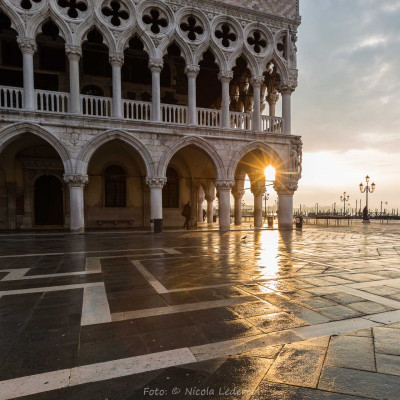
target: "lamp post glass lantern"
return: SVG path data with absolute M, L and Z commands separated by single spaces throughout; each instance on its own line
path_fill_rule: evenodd
M 350 196 L 345 192 L 344 191 L 343 196 L 340 196 L 340 201 L 344 203 L 344 209 L 343 214 L 346 215 L 346 202 L 349 200 Z
M 363 223 L 369 223 L 368 201 L 368 194 L 374 192 L 376 187 L 375 183 L 372 183 L 371 186 L 369 185 L 370 179 L 371 178 L 367 175 L 365 179 L 366 180 L 366 184 L 365 188 L 363 183 L 360 183 L 359 187 L 361 193 L 366 193 L 366 206 L 364 207 L 363 214 Z

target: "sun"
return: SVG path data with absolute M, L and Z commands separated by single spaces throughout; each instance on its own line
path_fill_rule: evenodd
M 267 181 L 275 181 L 275 170 L 271 165 L 267 167 L 266 167 L 264 171 L 265 176 Z

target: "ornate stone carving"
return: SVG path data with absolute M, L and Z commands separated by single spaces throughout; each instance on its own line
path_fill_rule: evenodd
M 220 71 L 218 75 L 218 79 L 222 81 L 223 80 L 229 80 L 229 81 L 233 79 L 233 71 Z
M 274 186 L 275 191 L 280 195 L 285 195 L 285 194 L 289 195 L 293 195 L 294 192 L 297 191 L 298 187 L 298 182 L 297 180 L 294 180 L 290 181 L 275 181 Z
M 252 50 L 257 54 L 259 54 L 263 52 L 267 47 L 267 41 L 261 31 L 255 29 L 247 39 L 247 43 L 251 46 Z
M 85 187 L 88 183 L 88 175 L 74 174 L 66 174 L 62 177 L 64 178 L 64 182 L 67 184 L 71 187 Z
M 121 3 L 118 1 L 111 1 L 110 4 L 102 7 L 101 11 L 104 16 L 107 17 L 111 24 L 115 27 L 120 27 L 123 22 L 128 20 L 129 19 L 129 15 L 128 11 L 127 11 L 121 7 Z
M 231 190 L 235 185 L 235 181 L 233 180 L 216 180 L 215 183 L 216 188 L 219 190 Z
M 164 186 L 167 182 L 167 178 L 163 177 L 146 177 L 146 184 L 151 188 L 163 188 Z
M 162 11 L 156 8 L 153 8 L 146 12 L 145 12 L 142 18 L 143 22 L 147 25 L 149 30 L 154 34 L 159 34 L 168 27 L 168 20 Z
M 79 17 L 80 16 L 80 12 L 82 13 L 86 11 L 87 11 L 88 7 L 86 3 L 86 2 L 79 0 L 58 0 L 58 5 L 62 8 L 66 9 L 66 14 L 71 18 L 75 19 Z
M 185 73 L 190 77 L 195 77 L 199 74 L 200 70 L 200 66 L 198 65 L 187 64 L 185 68 Z
M 261 186 L 257 184 L 253 184 L 252 186 L 251 184 L 251 190 L 252 194 L 256 197 L 260 197 L 261 196 L 265 193 L 266 189 L 265 185 Z
M 184 32 L 186 37 L 191 41 L 195 41 L 204 34 L 204 29 L 200 22 L 195 16 L 191 15 L 187 17 L 187 23 L 186 21 L 182 21 L 180 25 L 180 29 Z
M 161 72 L 163 68 L 164 64 L 164 63 L 163 59 L 150 59 L 149 62 L 149 68 L 151 71 L 152 72 Z
M 123 65 L 124 61 L 124 55 L 123 53 L 111 52 L 109 54 L 109 60 L 111 65 L 114 66 L 120 67 Z
M 250 82 L 253 87 L 261 87 L 265 81 L 265 77 L 263 76 L 255 76 L 251 78 Z
M 22 37 L 18 37 L 17 40 L 17 42 L 22 53 L 30 54 L 32 55 L 36 52 L 37 48 L 36 42 L 35 39 Z
M 217 28 L 215 32 L 215 36 L 219 41 L 219 42 L 222 46 L 226 48 L 230 48 L 231 47 L 231 43 L 235 43 L 237 40 L 237 35 L 233 28 L 230 24 L 224 23 L 223 23 L 220 28 Z
M 67 57 L 71 60 L 75 60 L 79 61 L 82 55 L 82 51 L 80 46 L 69 45 L 65 45 L 65 51 L 67 55 Z
M 243 195 L 244 197 L 245 192 L 244 190 L 241 190 L 237 191 L 233 191 L 232 194 L 235 199 L 238 200 L 242 199 Z
M 288 93 L 292 93 L 297 87 L 298 85 L 297 81 L 282 81 L 279 88 L 280 92 L 284 94 Z

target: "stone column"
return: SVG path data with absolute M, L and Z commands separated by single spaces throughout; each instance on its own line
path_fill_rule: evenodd
M 6 182 L 7 199 L 8 211 L 8 229 L 11 230 L 16 230 L 16 195 L 17 183 L 15 182 Z
M 70 200 L 70 229 L 72 232 L 79 233 L 84 232 L 85 227 L 84 208 L 84 189 L 88 182 L 88 175 L 72 174 L 65 174 L 64 179 L 65 183 L 69 186 Z
M 221 122 L 221 127 L 227 129 L 231 129 L 230 116 L 230 83 L 233 78 L 233 71 L 221 71 L 218 76 L 219 80 L 221 81 L 222 87 L 222 99 Z
M 24 109 L 29 110 L 34 110 L 35 106 L 34 93 L 34 72 L 33 57 L 35 52 L 37 48 L 36 43 L 34 39 L 19 37 L 17 40 L 23 56 L 23 73 L 24 95 Z
M 251 192 L 253 193 L 254 197 L 254 225 L 256 228 L 260 228 L 263 226 L 262 197 L 265 192 L 265 186 L 256 185 L 252 185 L 251 188 Z
M 152 75 L 152 121 L 161 122 L 162 118 L 161 113 L 161 99 L 160 78 L 160 74 L 163 68 L 164 63 L 162 59 L 149 59 L 149 67 L 151 71 Z
M 262 126 L 261 119 L 261 87 L 264 81 L 264 77 L 260 76 L 256 76 L 251 79 L 251 82 L 253 90 L 253 96 L 254 100 L 253 107 L 253 118 L 252 122 L 253 124 L 252 129 L 255 131 L 260 131 Z
M 168 179 L 158 177 L 154 178 L 150 178 L 146 178 L 146 183 L 150 189 L 150 204 L 151 208 L 150 217 L 153 224 L 152 227 L 154 233 L 161 233 L 163 228 L 162 224 L 163 220 L 162 195 L 162 190 Z
M 201 222 L 203 222 L 203 203 L 205 198 L 204 191 L 201 185 L 199 185 L 198 190 L 198 214 L 197 219 L 198 223 Z
M 293 195 L 297 188 L 297 182 L 280 182 L 276 181 L 274 185 L 274 189 L 275 189 L 278 195 L 278 225 L 279 229 L 293 229 Z
M 122 66 L 124 62 L 124 53 L 110 53 L 109 57 L 110 63 L 112 67 L 112 79 L 113 85 L 112 113 L 113 117 L 118 118 L 122 118 L 122 100 L 121 77 L 121 72 Z
M 234 223 L 237 227 L 238 226 L 242 224 L 242 199 L 246 191 L 242 190 L 240 191 L 235 191 L 233 192 L 234 200 Z
M 69 113 L 80 114 L 81 112 L 80 87 L 80 71 L 79 64 L 82 53 L 80 46 L 65 45 L 66 53 L 69 60 L 69 69 L 70 89 Z
M 282 107 L 283 129 L 283 133 L 286 135 L 291 135 L 291 93 L 295 90 L 296 86 L 296 82 L 290 82 L 283 82 L 281 86 L 280 90 L 282 97 Z
M 198 75 L 200 71 L 199 65 L 187 65 L 185 71 L 187 75 L 188 79 L 188 114 L 187 121 L 188 125 L 196 125 L 198 124 L 197 120 L 197 116 L 196 81 Z
M 279 94 L 277 93 L 269 93 L 267 96 L 266 100 L 267 100 L 269 107 L 269 116 L 275 117 L 276 115 L 276 104 L 279 99 Z
M 235 184 L 235 181 L 225 180 L 217 180 L 215 185 L 217 188 L 219 196 L 219 221 L 220 231 L 230 231 L 230 196 L 231 190 Z

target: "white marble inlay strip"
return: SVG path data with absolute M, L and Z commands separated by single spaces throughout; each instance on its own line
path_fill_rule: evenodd
M 389 324 L 394 323 L 400 321 L 400 310 L 394 310 L 396 311 L 392 311 L 366 316 L 364 318 L 377 322 L 384 324 Z
M 146 269 L 140 261 L 136 260 L 131 260 L 131 262 L 145 278 L 156 291 L 157 293 L 162 294 L 168 293 L 169 291 Z
M 241 297 L 236 297 L 228 299 L 222 300 L 208 301 L 196 303 L 183 304 L 165 307 L 160 307 L 149 309 L 140 310 L 117 313 L 111 315 L 112 321 L 116 321 L 130 319 L 140 318 L 163 315 L 199 310 L 217 308 L 222 307 L 226 307 L 234 305 L 241 304 L 256 300 L 254 296 L 245 296 Z
M 181 255 L 182 253 L 178 251 L 173 248 L 165 248 L 163 249 L 166 253 L 171 254 L 177 254 Z
M 400 302 L 377 295 L 360 290 L 356 289 L 352 287 L 341 286 L 340 291 L 357 296 L 376 303 L 391 307 L 398 309 L 400 309 Z
M 82 310 L 81 322 L 81 326 L 112 322 L 111 317 L 110 310 L 105 289 L 104 284 L 102 286 L 90 287 L 84 287 Z
M 48 274 L 44 275 L 35 275 L 16 277 L 12 277 L 12 279 L 7 279 L 3 278 L 2 281 L 14 281 L 19 280 L 17 281 L 26 280 L 38 279 L 45 278 L 53 278 L 71 276 L 88 275 L 102 272 L 94 270 L 92 271 L 73 272 L 65 273 Z
M 97 282 L 93 283 L 88 283 L 68 285 L 34 288 L 14 290 L 4 291 L 0 291 L 0 296 L 13 295 L 20 295 L 32 293 L 49 292 L 67 290 L 77 289 L 81 289 L 87 287 L 92 287 L 101 286 L 105 284 L 102 282 Z
M 18 280 L 24 277 L 27 272 L 31 269 L 29 268 L 22 268 L 20 269 L 14 269 L 0 270 L 0 272 L 8 272 L 8 273 L 5 277 L 0 280 L 2 281 L 9 281 Z
M 359 289 L 370 287 L 387 285 L 388 286 L 395 284 L 399 284 L 400 282 L 400 278 L 395 278 L 397 279 L 385 279 L 374 281 L 361 282 L 359 283 L 349 284 L 348 287 Z

